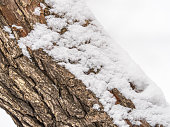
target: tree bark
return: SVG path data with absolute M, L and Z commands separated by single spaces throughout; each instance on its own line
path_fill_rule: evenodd
M 27 47 L 30 55 L 31 56 L 31 60 L 24 56 L 21 50 L 17 44 L 17 40 L 22 37 L 24 37 L 33 29 L 33 25 L 38 22 L 46 24 L 45 16 L 50 14 L 48 5 L 45 11 L 41 10 L 41 15 L 37 16 L 33 15 L 34 7 L 40 6 L 40 2 L 45 4 L 43 0 L 0 0 L 0 107 L 4 109 L 11 116 L 15 123 L 19 127 L 114 127 L 118 126 L 114 124 L 108 114 L 104 112 L 103 106 L 100 103 L 98 98 L 90 91 L 86 89 L 85 85 L 66 69 L 57 64 L 52 58 L 41 49 L 35 50 L 34 51 Z M 111 92 L 115 96 L 117 100 L 117 104 L 134 109 L 135 107 L 132 101 L 127 99 L 115 88 Z M 2 29 L 6 26 L 11 27 L 12 32 L 15 36 L 15 39 L 11 39 L 8 33 Z M 151 127 L 145 120 L 141 120 L 141 127 Z M 93 104 L 99 104 L 101 108 L 100 111 L 93 109 Z M 12 27 L 13 24 L 24 27 L 21 29 L 17 29 L 14 27 Z M 132 125 L 129 120 L 125 120 L 130 127 L 138 125 Z M 63 28 L 60 34 L 65 34 L 63 33 L 67 30 Z M 88 19 L 86 24 L 82 25 L 85 27 L 89 24 Z M 161 125 L 154 125 L 158 127 Z

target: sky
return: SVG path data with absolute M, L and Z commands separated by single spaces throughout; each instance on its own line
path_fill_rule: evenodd
M 88 5 L 91 9 L 99 21 L 104 27 L 105 29 L 112 38 L 114 42 L 116 42 L 122 46 L 129 54 L 132 58 L 155 83 L 162 89 L 168 102 L 170 102 L 170 70 L 170 7 L 170 0 L 86 0 Z M 0 127 L 16 127 L 13 122 L 11 118 L 0 108 Z

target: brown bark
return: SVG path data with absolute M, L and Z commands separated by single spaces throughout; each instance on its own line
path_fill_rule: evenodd
M 22 54 L 22 50 L 18 47 L 17 42 L 18 38 L 26 36 L 32 29 L 35 22 L 46 23 L 44 16 L 49 14 L 48 8 L 41 12 L 40 16 L 33 15 L 33 11 L 35 7 L 39 6 L 40 2 L 44 3 L 44 0 L 0 0 L 0 107 L 4 109 L 11 116 L 15 123 L 19 127 L 116 127 L 111 118 L 104 112 L 103 107 L 100 103 L 97 97 L 90 91 L 86 89 L 85 85 L 72 74 L 67 70 L 63 67 L 59 66 L 52 58 L 41 49 L 33 51 L 28 47 L 28 50 L 30 54 L 32 61 Z M 110 91 L 117 100 L 117 104 L 134 109 L 135 107 L 132 101 L 127 99 L 115 88 L 114 90 Z M 10 39 L 8 33 L 3 30 L 4 26 L 10 27 L 16 39 Z M 141 120 L 141 127 L 151 127 L 145 120 Z M 99 104 L 101 108 L 100 111 L 96 110 L 92 108 L 94 104 Z M 24 28 L 19 30 L 11 26 L 14 24 Z M 91 22 L 87 19 L 85 24 L 82 26 L 87 27 Z M 68 30 L 64 27 L 59 34 L 63 34 Z M 133 126 L 129 120 L 124 120 L 131 126 Z M 97 73 L 93 69 L 91 73 Z

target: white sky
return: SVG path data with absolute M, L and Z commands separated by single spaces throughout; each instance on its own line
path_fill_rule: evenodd
M 120 44 L 131 56 L 141 67 L 144 71 L 152 80 L 156 82 L 158 86 L 162 89 L 165 95 L 168 102 L 170 102 L 170 70 L 170 0 L 86 0 L 91 9 L 97 18 L 104 27 L 106 31 L 110 34 L 114 41 Z M 10 117 L 0 108 L 0 127 L 16 127 Z
M 12 118 L 7 114 L 6 113 L 3 109 L 0 108 L 0 127 L 16 127 L 16 126 L 12 120 Z

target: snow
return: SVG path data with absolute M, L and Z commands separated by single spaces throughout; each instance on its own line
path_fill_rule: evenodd
M 39 16 L 40 16 L 41 10 L 41 8 L 40 7 L 36 7 L 34 10 L 33 14 Z
M 93 109 L 95 109 L 99 111 L 100 111 L 100 106 L 98 104 L 94 104 L 93 107 Z
M 12 27 L 13 27 L 17 29 L 23 29 L 23 27 L 22 26 L 18 26 L 13 24 Z
M 116 42 L 120 44 L 128 53 L 149 77 L 162 89 L 167 101 L 170 103 L 170 91 L 169 93 L 170 85 L 170 80 L 169 76 L 170 74 L 170 67 L 169 69 L 170 61 L 170 31 L 170 16 L 169 14 L 170 10 L 169 6 L 170 2 L 169 0 L 133 0 L 111 0 L 106 2 L 105 0 L 86 0 L 88 5 L 97 18 L 114 40 Z
M 4 29 L 3 29 L 5 32 L 12 33 L 12 31 L 8 26 L 4 26 Z
M 30 59 L 30 56 L 27 50 L 26 45 L 23 45 L 27 43 L 28 44 L 27 46 L 31 47 L 33 50 L 41 48 L 47 48 L 49 50 L 52 48 L 53 44 L 53 43 L 57 41 L 59 37 L 59 34 L 49 29 L 48 28 L 45 24 L 38 24 L 34 26 L 35 30 L 30 32 L 29 35 L 24 38 L 21 38 L 18 42 L 20 43 L 18 43 L 21 48 L 22 48 L 23 54 L 29 57 Z M 29 45 L 30 44 L 32 45 Z
M 43 3 L 40 3 L 40 7 L 44 10 L 46 7 Z
M 41 8 L 43 10 L 47 7 L 42 3 L 40 3 L 40 7 L 36 7 L 34 10 L 33 14 L 37 16 L 40 16 L 41 12 Z
M 14 39 L 15 39 L 14 34 L 13 36 L 12 31 L 10 27 L 6 26 L 4 26 L 3 30 L 9 34 L 9 38 Z
M 61 31 L 61 29 L 67 26 L 66 19 L 56 18 L 54 17 L 56 16 L 49 15 L 51 16 L 46 16 L 47 24 L 48 26 L 52 28 L 52 30 L 59 32 Z
M 45 2 L 53 8 L 49 11 L 63 17 L 64 18 L 58 18 L 51 15 L 46 17 L 47 21 L 47 25 L 38 23 L 34 25 L 34 29 L 26 37 L 22 38 L 18 41 L 19 45 L 22 49 L 24 55 L 29 56 L 26 46 L 27 46 L 34 50 L 41 48 L 56 60 L 61 65 L 66 67 L 71 72 L 79 79 L 83 81 L 87 88 L 94 92 L 103 106 L 105 111 L 114 119 L 114 123 L 120 126 L 126 127 L 127 125 L 123 119 L 130 119 L 134 124 L 137 119 L 145 118 L 152 126 L 158 123 L 162 124 L 166 126 L 170 125 L 170 114 L 169 107 L 166 102 L 163 95 L 161 90 L 149 79 L 145 75 L 141 70 L 131 59 L 124 50 L 111 39 L 106 33 L 89 10 L 83 1 L 84 0 L 45 0 Z M 110 92 L 108 92 L 114 88 L 117 88 L 122 94 L 133 101 L 136 107 L 132 112 L 128 113 L 130 109 L 119 105 L 115 105 L 116 100 Z M 133 82 L 139 90 L 144 90 L 140 93 L 136 93 L 130 86 L 129 82 Z M 82 25 L 86 23 L 86 19 L 91 23 L 85 27 Z M 64 34 L 60 34 L 60 32 L 63 28 L 67 28 Z M 98 107 L 97 105 L 94 105 L 94 109 Z M 89 70 L 92 70 L 90 74 Z

